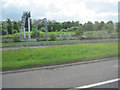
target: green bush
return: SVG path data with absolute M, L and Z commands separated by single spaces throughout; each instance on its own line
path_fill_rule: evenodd
M 40 31 L 45 32 L 46 31 L 45 27 L 41 27 L 40 30 Z
M 34 29 L 31 34 L 32 39 L 33 38 L 37 38 L 39 35 L 39 34 L 38 30 Z
M 73 27 L 67 28 L 67 32 L 75 31 L 79 29 L 79 27 L 75 26 Z
M 17 33 L 19 32 L 15 29 L 14 28 L 13 33 Z
M 67 32 L 67 30 L 65 29 L 61 29 L 60 32 Z
M 2 35 L 4 35 L 8 34 L 7 30 L 2 30 Z
M 15 34 L 13 38 L 14 42 L 20 42 L 20 36 L 22 35 L 18 34 Z
M 50 41 L 55 41 L 56 39 L 56 34 L 55 33 L 51 33 L 50 36 Z

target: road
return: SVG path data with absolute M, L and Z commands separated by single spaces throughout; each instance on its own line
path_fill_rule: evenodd
M 80 87 L 82 86 L 94 84 L 111 80 L 117 79 L 118 77 L 118 61 L 117 57 L 116 57 L 111 60 L 110 59 L 112 58 L 107 58 L 110 60 L 106 61 L 98 62 L 85 64 L 77 65 L 70 66 L 57 68 L 51 69 L 46 69 L 34 71 L 22 72 L 19 73 L 3 74 L 3 88 L 71 88 Z M 94 86 L 94 88 L 101 87 L 108 88 L 118 88 L 118 83 L 116 82 L 111 82 L 113 83 L 108 83 L 104 85 L 104 84 L 98 86 Z M 111 84 L 112 85 L 107 85 L 107 84 Z
M 95 88 L 108 88 L 112 86 L 112 88 L 114 88 L 118 87 L 118 81 L 110 83 L 107 84 L 101 85 L 94 87 Z

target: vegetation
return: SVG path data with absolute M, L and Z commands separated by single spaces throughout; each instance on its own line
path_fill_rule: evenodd
M 48 35 L 47 35 L 49 40 L 57 40 L 60 38 L 56 38 L 61 36 L 58 34 L 64 34 L 62 35 L 64 40 L 68 39 L 69 33 L 71 33 L 71 35 L 74 39 L 78 39 L 79 36 L 79 39 L 83 39 L 83 36 L 87 36 L 87 39 L 104 39 L 113 38 L 117 38 L 118 35 L 116 34 L 116 35 L 114 34 L 113 36 L 113 33 L 117 33 L 119 32 L 118 25 L 118 23 L 115 24 L 116 28 L 114 28 L 114 23 L 112 21 L 108 21 L 106 24 L 104 21 L 98 22 L 99 21 L 95 21 L 95 23 L 93 23 L 89 21 L 86 23 L 82 24 L 78 21 L 73 21 L 59 22 L 52 20 L 54 21 L 49 21 L 48 19 L 47 25 Z M 20 34 L 21 25 L 21 21 L 12 21 L 9 19 L 5 20 L 7 21 L 2 21 L 2 33 L 3 37 L 2 35 L 3 40 L 1 41 L 6 42 L 12 42 L 17 40 L 15 40 L 15 36 Z M 31 25 L 31 36 L 32 38 L 38 40 L 36 41 L 45 40 L 45 35 L 46 37 L 45 30 L 46 32 L 44 22 L 38 23 L 37 25 L 33 22 Z M 26 37 L 28 37 L 28 32 L 26 27 Z M 17 41 L 21 41 L 19 40 L 18 40 Z M 12 38 L 9 38 L 10 37 Z
M 50 41 L 55 41 L 56 39 L 56 34 L 55 33 L 51 33 L 50 36 Z
M 16 34 L 15 36 L 14 34 L 13 40 L 14 38 L 14 42 L 20 42 L 20 37 L 21 35 L 20 34 Z
M 93 43 L 85 44 L 67 45 L 62 46 L 48 47 L 28 49 L 24 49 L 10 50 L 2 51 L 2 66 L 3 70 L 19 69 L 24 68 L 39 66 L 51 65 L 56 64 L 68 63 L 69 62 L 81 61 L 94 59 L 108 57 L 113 56 L 117 56 L 118 54 L 118 44 L 117 42 L 114 42 L 110 43 Z
M 72 32 L 77 30 L 79 26 L 82 26 L 84 32 L 85 31 L 95 31 L 108 30 L 108 32 L 112 30 L 114 30 L 114 24 L 112 21 L 108 21 L 107 23 L 104 23 L 104 21 L 99 22 L 97 21 L 94 23 L 93 23 L 89 21 L 86 23 L 82 24 L 78 21 L 71 21 L 63 22 L 59 22 L 52 20 L 54 21 L 48 21 L 47 24 L 48 32 L 57 32 L 55 31 L 61 32 L 59 31 L 66 32 Z M 17 32 L 20 32 L 21 26 L 21 21 L 12 21 L 9 19 L 6 20 L 8 21 L 2 21 L 2 29 L 3 35 L 9 34 L 13 34 L 13 30 L 17 30 Z M 42 23 L 38 23 L 37 28 L 35 27 L 35 23 L 31 24 L 32 30 L 32 32 L 35 28 L 39 31 L 45 32 L 45 28 L 43 27 L 45 27 L 44 22 L 40 22 Z M 116 28 L 118 23 L 115 24 L 116 26 Z M 7 31 L 7 33 L 3 33 L 5 32 Z M 117 32 L 117 28 L 116 29 Z

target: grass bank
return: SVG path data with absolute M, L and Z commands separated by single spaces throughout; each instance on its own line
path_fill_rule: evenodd
M 2 66 L 3 70 L 7 70 L 18 69 L 32 67 L 41 66 L 57 64 L 66 63 L 70 62 L 81 61 L 93 59 L 108 57 L 113 56 L 117 56 L 118 54 L 118 44 L 119 43 L 115 42 L 107 43 L 92 43 L 84 44 L 66 45 L 62 46 L 48 47 L 39 48 L 27 49 L 22 49 L 12 50 L 2 51 Z

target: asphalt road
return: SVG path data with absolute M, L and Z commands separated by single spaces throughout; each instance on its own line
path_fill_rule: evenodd
M 108 87 L 117 88 L 118 86 L 118 81 L 114 82 L 106 84 L 93 87 L 94 88 L 110 88 Z
M 2 79 L 3 79 L 2 84 L 3 84 L 3 88 L 72 88 L 77 87 L 94 84 L 97 83 L 106 81 L 119 78 L 118 77 L 118 61 L 117 57 L 115 58 L 112 59 L 114 60 L 110 60 L 112 58 L 108 58 L 109 60 L 107 61 L 98 62 L 94 63 L 85 64 L 70 66 L 66 67 L 62 67 L 53 69 L 46 69 L 34 71 L 24 72 L 19 73 L 3 74 Z M 107 88 L 118 88 L 118 84 L 117 82 L 113 82 L 109 84 L 111 85 L 107 85 L 108 83 L 106 85 L 102 85 L 94 87 L 94 88 L 98 88 L 102 87 Z

